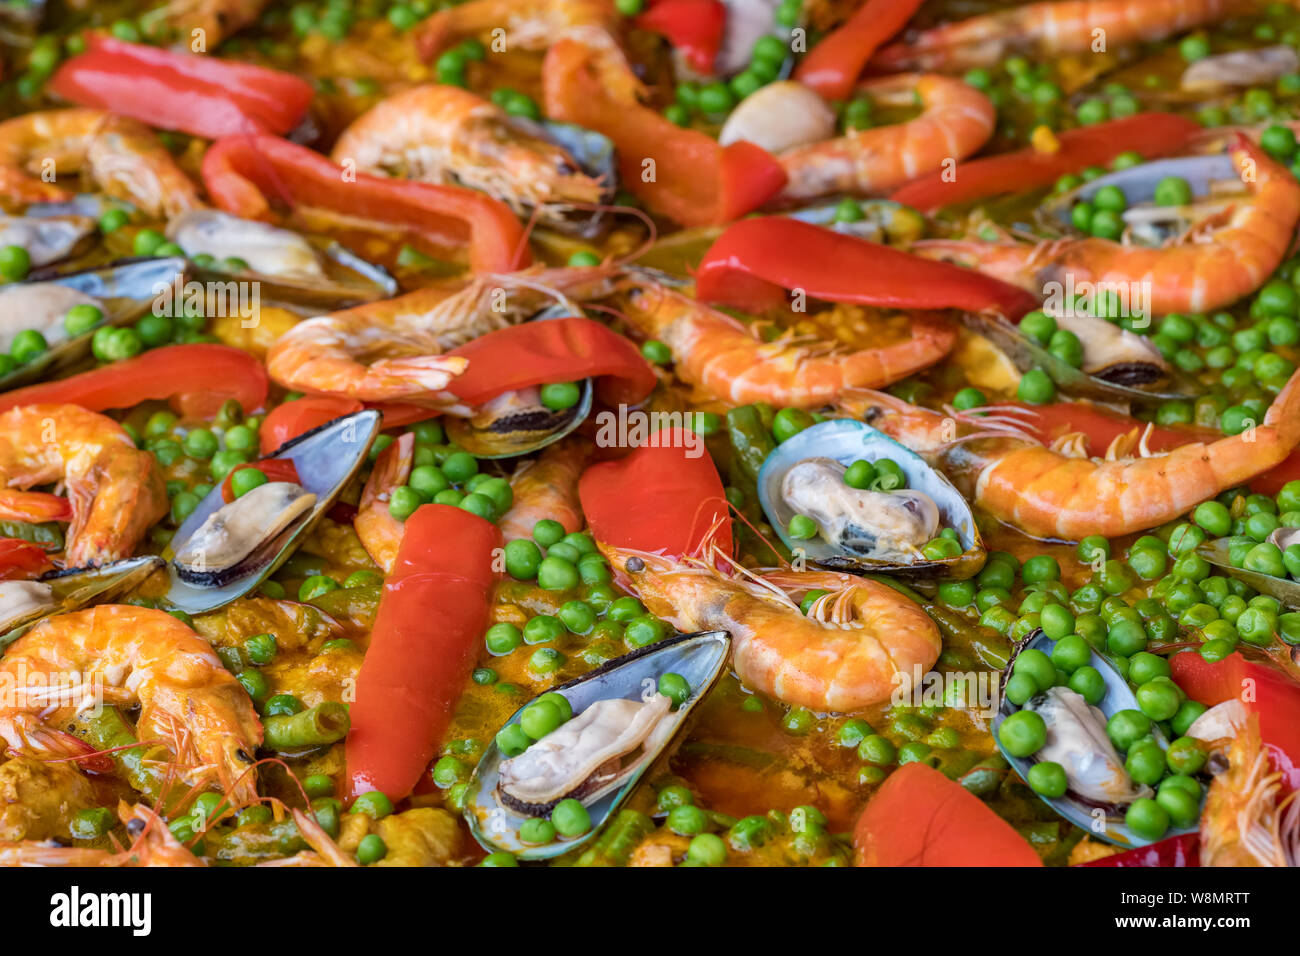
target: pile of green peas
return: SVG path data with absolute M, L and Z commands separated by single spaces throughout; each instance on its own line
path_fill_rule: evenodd
M 954 609 L 971 610 L 979 615 L 979 623 L 1013 640 L 1021 640 L 1040 626 L 1067 633 L 1074 627 L 1073 615 L 1069 610 L 1069 593 L 1060 580 L 1061 570 L 1058 561 L 1050 555 L 1038 555 L 1021 564 L 1015 556 L 1006 551 L 993 551 L 988 554 L 984 567 L 974 578 L 958 581 L 945 581 L 938 586 L 937 596 L 941 602 Z M 1013 596 L 1018 581 L 1022 587 L 1022 597 L 1018 599 Z
M 881 784 L 894 767 L 916 762 L 924 763 L 941 770 L 951 777 L 959 775 L 979 760 L 974 754 L 961 752 L 961 735 L 954 727 L 934 724 L 946 709 L 959 710 L 965 706 L 960 686 L 954 682 L 950 687 L 942 706 L 909 707 L 896 705 L 891 709 L 888 725 L 877 730 L 863 718 L 849 718 L 839 725 L 834 742 L 840 747 L 854 752 L 862 763 L 858 771 L 858 782 L 866 787 Z
M 979 67 L 968 70 L 964 77 L 966 83 L 985 93 L 999 111 L 1014 103 L 1032 105 L 1036 124 L 1055 126 L 1059 118 L 1059 110 L 1065 95 L 1060 86 L 1049 78 L 1050 69 L 1047 64 L 1033 64 L 1026 58 L 1018 55 L 1004 58 L 997 69 Z
M 1128 207 L 1128 201 L 1125 193 L 1118 185 L 1109 184 L 1099 187 L 1089 198 L 1076 201 L 1071 210 L 1071 223 L 1077 230 L 1101 239 L 1118 240 L 1125 230 L 1123 214 Z M 1192 188 L 1185 179 L 1175 176 L 1166 176 L 1156 184 L 1153 200 L 1157 206 L 1182 206 L 1192 202 Z
M 421 505 L 432 503 L 454 506 L 495 522 L 507 512 L 513 503 L 513 493 L 508 479 L 479 472 L 479 459 L 447 441 L 444 429 L 438 421 L 416 423 L 410 430 L 415 436 L 412 468 L 406 484 L 391 490 L 387 510 L 394 519 L 405 522 Z M 372 447 L 372 461 L 395 440 L 391 435 L 380 435 Z

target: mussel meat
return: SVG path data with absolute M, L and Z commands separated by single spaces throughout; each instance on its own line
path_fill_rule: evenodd
M 1161 383 L 1169 377 L 1170 366 L 1150 340 L 1103 318 L 1067 313 L 1054 316 L 1058 328 L 1074 333 L 1083 347 L 1082 371 L 1104 381 L 1132 387 L 1141 387 Z
M 97 567 L 67 569 L 49 572 L 34 580 L 13 580 L 0 582 L 0 647 L 7 645 L 40 620 L 51 615 L 76 610 L 94 601 L 109 600 L 136 587 L 152 574 L 164 567 L 163 559 L 153 556 L 142 556 L 122 560 Z
M 256 487 L 213 512 L 178 548 L 173 562 L 181 579 L 187 583 L 218 587 L 250 572 L 270 559 L 268 553 L 283 533 L 306 516 L 316 502 L 316 496 L 294 482 L 269 482 Z
M 1037 760 L 1058 762 L 1065 771 L 1070 792 L 1085 801 L 1104 807 L 1121 807 L 1152 793 L 1149 787 L 1135 785 L 1107 734 L 1105 715 L 1076 692 L 1066 687 L 1056 686 L 1028 701 L 1024 708 L 1039 713 L 1046 725 L 1046 742 L 1035 756 Z
M 70 257 L 96 229 L 96 222 L 89 217 L 77 215 L 59 216 L 0 216 L 0 247 L 19 246 L 27 251 L 31 266 L 39 268 Z

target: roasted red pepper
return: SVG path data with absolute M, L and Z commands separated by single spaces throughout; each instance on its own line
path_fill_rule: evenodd
M 720 0 L 650 0 L 648 8 L 633 21 L 636 28 L 664 35 L 673 47 L 682 53 L 693 70 L 704 75 L 712 73 L 715 60 L 721 45 L 726 23 L 727 9 Z
M 930 309 L 956 308 L 968 311 L 996 310 L 1013 319 L 1037 307 L 1037 300 L 1027 292 L 971 270 L 914 256 L 886 246 L 784 216 L 745 219 L 730 226 L 711 246 L 696 271 L 696 295 L 701 301 L 726 303 L 740 308 L 761 309 L 786 302 L 785 290 L 796 290 L 822 300 L 899 308 Z
M 651 439 L 656 445 L 643 444 L 622 459 L 591 465 L 583 474 L 578 485 L 581 507 L 595 538 L 601 543 L 620 548 L 659 553 L 676 558 L 700 553 L 701 544 L 716 526 L 712 539 L 728 557 L 732 551 L 731 523 L 721 480 L 701 437 L 678 427 L 656 432 Z
M 1152 112 L 1066 131 L 1056 135 L 1060 147 L 1051 152 L 1032 148 L 959 163 L 951 173 L 940 173 L 922 177 L 894 192 L 892 199 L 926 212 L 946 206 L 1010 192 L 1019 192 L 1053 184 L 1063 175 L 1082 172 L 1087 167 L 1105 165 L 1122 152 L 1135 151 L 1148 159 L 1177 152 L 1202 128 L 1192 120 L 1170 113 Z
M 208 140 L 243 133 L 287 133 L 301 123 L 315 92 L 310 83 L 294 75 L 264 67 L 122 41 L 97 34 L 87 34 L 88 50 L 62 63 L 48 85 L 56 95 L 77 104 L 129 116 L 155 127 L 182 131 Z
M 818 42 L 801 61 L 794 75 L 796 80 L 808 86 L 826 100 L 842 100 L 848 98 L 858 77 L 868 61 L 880 45 L 895 35 L 907 22 L 921 5 L 921 0 L 867 0 L 845 23 Z
M 973 794 L 938 771 L 922 763 L 909 763 L 892 772 L 865 807 L 854 829 L 854 842 L 859 866 L 920 866 L 1039 867 L 1043 863 L 1030 844 L 1010 825 Z
M 359 220 L 404 231 L 417 241 L 429 245 L 438 256 L 449 257 L 466 248 L 472 271 L 512 271 L 529 264 L 526 236 L 519 221 L 505 204 L 474 190 L 375 176 L 346 169 L 313 150 L 274 136 L 230 136 L 211 145 L 203 158 L 202 173 L 207 192 L 221 209 L 244 218 L 274 220 L 272 199 L 292 209 L 301 207 L 355 222 Z
M 1195 650 L 1175 653 L 1170 659 L 1171 677 L 1189 697 L 1210 707 L 1236 697 L 1242 701 L 1248 709 L 1258 714 L 1262 741 L 1280 751 L 1290 763 L 1287 770 L 1300 765 L 1300 684 L 1271 664 L 1249 660 L 1239 650 L 1216 662 L 1208 662 Z
M 72 403 L 94 411 L 130 407 L 149 400 L 170 400 L 184 416 L 205 418 L 215 415 L 226 400 L 235 399 L 248 414 L 265 405 L 269 383 L 265 368 L 257 358 L 238 348 L 216 344 L 187 344 L 159 347 L 141 355 L 60 380 L 33 385 L 0 394 L 0 412 L 21 405 L 40 403 Z
M 21 539 L 7 538 L 0 538 L 0 580 L 7 580 L 19 578 L 30 578 L 37 574 L 50 569 L 52 565 L 46 552 L 36 544 Z
M 379 790 L 395 801 L 411 793 L 440 744 L 456 703 L 472 672 L 488 622 L 491 592 L 494 583 L 493 556 L 503 543 L 497 526 L 458 507 L 432 504 L 421 506 L 407 521 L 393 571 L 386 579 L 368 647 L 356 682 L 356 700 L 351 706 L 351 728 L 346 741 L 347 781 L 345 795 L 349 802 L 364 792 Z
M 597 321 L 576 317 L 534 322 L 509 327 L 478 337 L 448 354 L 469 359 L 468 368 L 451 382 L 447 389 L 471 406 L 478 406 L 507 391 L 544 384 L 598 378 L 597 393 L 609 405 L 640 403 L 653 389 L 657 380 L 652 369 L 632 342 Z
M 237 465 L 229 471 L 221 486 L 223 499 L 227 504 L 235 499 L 232 484 L 233 476 L 238 472 L 248 468 L 256 469 L 262 472 L 270 482 L 289 482 L 297 484 L 302 482 L 292 459 L 263 459 L 256 462 Z
M 260 432 L 260 449 L 263 456 L 269 455 L 288 441 L 337 418 L 360 411 L 363 407 L 361 403 L 353 399 L 328 396 L 311 396 L 283 403 L 271 411 L 264 420 Z
M 560 40 L 549 49 L 542 72 L 547 114 L 554 119 L 577 124 L 607 135 L 617 146 L 622 182 L 653 212 L 687 226 L 721 224 L 738 218 L 775 195 L 786 183 L 786 174 L 776 159 L 759 147 L 744 141 L 725 146 L 701 132 L 680 128 L 652 109 L 612 93 L 594 51 L 576 40 Z
M 1199 867 L 1199 833 L 1188 833 L 1164 839 L 1158 842 L 1080 864 L 1086 867 Z

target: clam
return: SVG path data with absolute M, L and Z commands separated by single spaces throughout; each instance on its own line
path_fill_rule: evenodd
M 6 285 L 0 293 L 0 341 L 6 349 L 14 336 L 23 329 L 35 329 L 43 334 L 50 346 L 45 352 L 0 378 L 1 391 L 49 378 L 80 362 L 90 353 L 93 330 L 70 338 L 64 329 L 63 318 L 72 306 L 91 303 L 102 310 L 107 325 L 124 325 L 135 321 L 154 306 L 160 292 L 184 277 L 186 264 L 182 258 L 165 258 L 130 260 L 91 269 L 63 273 L 55 271 L 34 274 L 28 281 Z
M 195 267 L 196 276 L 206 282 L 233 281 L 255 282 L 261 296 L 291 306 L 338 308 L 391 297 L 398 291 L 396 282 L 383 269 L 356 256 L 336 242 L 313 241 L 296 232 L 254 220 L 248 220 L 210 209 L 197 209 L 171 219 L 166 234 L 191 257 L 203 255 L 219 260 L 239 258 L 249 265 L 244 271 L 225 271 L 209 267 Z
M 206 613 L 250 592 L 276 570 L 288 557 L 359 471 L 380 428 L 380 412 L 366 410 L 333 420 L 294 439 L 266 457 L 293 461 L 301 483 L 269 482 L 226 504 L 220 486 L 212 490 L 178 529 L 167 553 L 171 583 L 163 603 L 191 614 Z
M 758 475 L 758 494 L 763 511 L 789 549 L 802 551 L 807 561 L 815 565 L 854 572 L 901 572 L 921 576 L 942 574 L 964 579 L 982 567 L 985 552 L 968 503 L 947 479 L 915 453 L 863 422 L 841 418 L 813 425 L 780 444 L 766 459 Z M 886 491 L 853 489 L 842 480 L 847 466 L 860 459 L 871 461 L 887 458 L 897 463 L 907 478 L 906 488 Z M 963 553 L 951 558 L 930 561 L 919 550 L 945 526 L 956 530 Z M 805 514 L 818 524 L 819 538 L 803 541 L 789 538 L 788 524 L 796 514 Z
M 1106 723 L 1117 711 L 1141 709 L 1126 679 L 1104 658 L 1093 650 L 1088 663 L 1102 675 L 1107 691 L 1098 706 L 1089 705 L 1081 695 L 1066 687 L 1056 686 L 1028 700 L 1023 707 L 1038 713 L 1047 725 L 1046 745 L 1029 758 L 1013 756 L 1003 747 L 998 734 L 1002 722 L 1019 708 L 1004 697 L 993 722 L 993 733 L 1003 754 L 1022 779 L 1027 779 L 1030 767 L 1039 760 L 1059 763 L 1067 774 L 1068 790 L 1061 798 L 1039 797 L 1061 816 L 1099 840 L 1126 847 L 1145 845 L 1148 841 L 1131 832 L 1123 820 L 1125 808 L 1134 800 L 1151 794 L 1150 788 L 1135 783 L 1129 776 L 1106 731 Z M 1030 635 L 1012 658 L 1030 647 L 1050 655 L 1056 644 L 1038 629 Z M 1163 749 L 1168 742 L 1157 726 L 1153 728 L 1153 738 Z M 1169 830 L 1166 837 L 1195 831 L 1195 827 Z
M 490 851 L 507 850 L 523 860 L 546 860 L 585 845 L 626 801 L 647 769 L 666 752 L 682 731 L 694 709 L 708 693 L 725 670 L 731 640 L 723 631 L 673 637 L 609 662 L 583 676 L 553 689 L 567 700 L 574 716 L 512 758 L 506 758 L 494 740 L 476 767 L 465 798 L 464 815 L 476 840 Z M 529 817 L 544 816 L 562 799 L 579 799 L 591 815 L 592 829 L 577 837 L 539 845 L 523 843 L 519 829 Z M 691 688 L 687 699 L 674 708 L 670 699 L 657 691 L 660 677 L 669 673 L 680 675 Z M 525 708 L 520 708 L 505 725 L 517 724 Z
M 8 216 L 0 215 L 0 246 L 22 246 L 28 253 L 31 265 L 38 268 L 73 256 L 97 230 L 96 220 L 84 215 L 68 214 L 56 216 Z
M 29 627 L 48 616 L 69 612 L 96 601 L 110 600 L 136 587 L 152 574 L 164 567 L 164 560 L 154 556 L 143 556 L 118 561 L 92 568 L 51 571 L 33 580 L 0 581 L 0 647 L 6 646 L 24 633 Z

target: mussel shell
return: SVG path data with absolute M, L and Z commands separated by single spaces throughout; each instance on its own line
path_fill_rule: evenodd
M 79 291 L 98 300 L 104 309 L 105 317 L 103 325 L 122 326 L 132 323 L 150 310 L 163 288 L 186 276 L 187 262 L 179 257 L 160 258 L 132 258 L 100 267 L 75 271 L 60 271 L 56 268 L 33 272 L 24 283 L 50 282 Z M 91 350 L 93 330 L 54 345 L 39 356 L 0 378 L 0 392 L 53 377 L 84 360 Z
M 692 689 L 691 697 L 668 716 L 677 722 L 673 732 L 667 735 L 658 754 L 643 762 L 622 787 L 588 806 L 593 828 L 572 841 L 560 839 L 541 847 L 521 842 L 517 831 L 527 818 L 502 805 L 497 799 L 498 769 L 504 757 L 493 741 L 479 762 L 469 782 L 463 812 L 475 839 L 490 852 L 507 850 L 522 860 L 545 860 L 574 850 L 587 843 L 626 801 L 646 770 L 671 746 L 699 702 L 704 699 L 725 670 L 731 640 L 725 632 L 716 631 L 672 637 L 609 662 L 576 679 L 551 689 L 568 699 L 576 715 L 598 700 L 617 698 L 638 699 L 645 688 L 656 686 L 660 676 L 671 671 L 687 679 Z M 519 708 L 506 723 L 517 723 L 523 708 Z
M 1120 375 L 1117 382 L 1086 373 L 1053 354 L 1023 333 L 1018 326 L 999 316 L 963 312 L 962 319 L 967 326 L 987 338 L 1003 352 L 1022 373 L 1037 368 L 1046 372 L 1061 390 L 1072 397 L 1092 399 L 1105 402 L 1147 405 L 1181 399 L 1194 399 L 1205 393 L 1204 387 L 1175 367 L 1171 367 L 1162 377 L 1164 384 L 1158 387 L 1137 387 L 1130 383 L 1140 378 L 1153 378 L 1149 373 Z
M 208 588 L 218 587 L 251 573 L 268 560 L 278 541 L 297 524 L 309 517 L 315 497 L 291 482 L 268 482 L 253 489 L 244 496 L 224 505 L 214 515 L 224 514 L 224 525 L 217 533 L 224 531 L 228 540 L 233 509 L 262 507 L 264 498 L 274 502 L 277 495 L 286 499 L 277 503 L 279 507 L 258 531 L 268 536 L 251 545 L 241 541 L 240 547 L 242 552 L 228 558 L 227 562 L 209 566 L 204 559 L 204 546 L 196 548 L 198 561 L 192 560 L 188 552 L 194 545 L 194 539 L 202 534 L 205 526 L 201 526 L 192 537 L 181 546 L 172 563 L 178 577 L 187 584 Z M 249 511 L 245 510 L 234 522 L 249 523 Z M 261 523 L 266 513 L 262 512 L 252 523 Z
M 1282 578 L 1233 566 L 1230 560 L 1228 546 L 1217 540 L 1204 542 L 1196 551 L 1212 565 L 1228 575 L 1247 584 L 1257 592 L 1274 598 L 1287 607 L 1293 610 L 1300 610 L 1300 583 L 1290 578 Z
M 364 410 L 328 422 L 286 443 L 266 457 L 292 460 L 295 466 L 302 486 L 317 497 L 307 516 L 282 531 L 259 552 L 265 557 L 251 566 L 240 576 L 213 586 L 191 584 L 182 579 L 171 560 L 175 554 L 170 546 L 164 554 L 169 563 L 170 588 L 162 600 L 164 604 L 191 614 L 207 613 L 247 594 L 274 572 L 292 553 L 359 471 L 380 428 L 381 414 L 374 410 Z M 225 504 L 219 484 L 199 504 L 177 531 L 173 540 L 180 548 L 211 515 Z
M 1093 837 L 1124 848 L 1143 846 L 1152 842 L 1133 833 L 1125 824 L 1122 818 L 1107 814 L 1104 831 L 1096 827 L 1096 804 L 1080 800 L 1068 792 L 1060 798 L 1039 797 L 1058 814 Z M 1091 649 L 1089 664 L 1101 674 L 1106 686 L 1106 694 L 1097 706 L 1108 720 L 1117 711 L 1128 709 L 1140 710 L 1135 696 L 1124 677 L 1102 656 Z M 1006 718 L 1020 709 L 1003 696 L 998 712 L 993 721 L 993 734 L 1003 755 L 1022 779 L 1026 780 L 1035 759 L 1016 757 L 1007 752 L 998 737 L 1000 726 Z M 1010 675 L 1016 657 L 1027 648 L 1034 648 L 1050 655 L 1056 644 L 1039 629 L 1035 629 L 1013 655 L 1004 674 Z M 1164 749 L 1169 743 L 1159 728 L 1153 725 L 1153 738 Z M 1165 837 L 1194 832 L 1198 829 L 1194 826 L 1182 829 L 1170 829 Z
M 399 290 L 396 280 L 382 267 L 363 259 L 336 242 L 313 242 L 325 263 L 326 274 L 325 278 L 285 275 L 270 275 L 249 271 L 223 271 L 215 268 L 191 265 L 195 279 L 204 282 L 230 282 L 255 283 L 261 298 L 267 302 L 314 314 L 320 309 L 335 310 L 394 297 Z
M 593 387 L 590 378 L 579 383 L 580 395 L 578 402 L 569 409 L 554 411 L 540 404 L 523 406 L 518 410 L 494 419 L 487 427 L 476 427 L 469 418 L 445 416 L 443 420 L 450 441 L 479 458 L 490 459 L 513 458 L 536 451 L 563 438 L 578 428 L 591 412 L 593 403 Z
M 0 648 L 7 646 L 27 631 L 30 627 L 49 616 L 76 610 L 93 602 L 110 600 L 136 587 L 152 574 L 165 566 L 163 559 L 155 556 L 142 556 L 120 560 L 97 567 L 56 570 L 39 576 L 36 580 L 49 585 L 51 589 L 51 602 L 50 606 L 16 620 L 5 622 L 5 628 L 0 635 Z
M 30 213 L 20 216 L 0 215 L 0 245 L 21 245 L 29 252 L 31 267 L 39 269 L 70 258 L 94 245 L 94 237 L 98 230 L 97 221 L 89 216 L 73 213 L 58 216 L 46 214 L 36 215 Z M 45 231 L 42 243 L 29 242 L 31 230 Z
M 787 547 L 801 550 L 808 562 L 818 566 L 857 573 L 897 573 L 915 577 L 946 576 L 962 579 L 974 575 L 983 565 L 986 553 L 968 502 L 950 482 L 916 453 L 863 422 L 850 419 L 836 419 L 810 426 L 779 445 L 764 461 L 757 480 L 759 500 L 765 514 Z M 782 482 L 787 471 L 801 460 L 818 457 L 833 459 L 846 466 L 859 459 L 875 460 L 888 457 L 898 463 L 907 478 L 907 487 L 927 494 L 939 508 L 942 527 L 951 527 L 958 532 L 963 554 L 936 562 L 921 558 L 909 564 L 845 554 L 819 538 L 799 542 L 789 537 L 787 527 L 795 513 L 782 495 Z
M 860 199 L 851 196 L 863 211 L 863 217 L 854 221 L 841 221 L 836 218 L 841 201 L 835 200 L 815 204 L 785 213 L 788 217 L 828 228 L 834 231 L 880 243 L 906 243 L 923 237 L 926 227 L 925 218 L 917 211 L 896 201 L 884 199 Z

